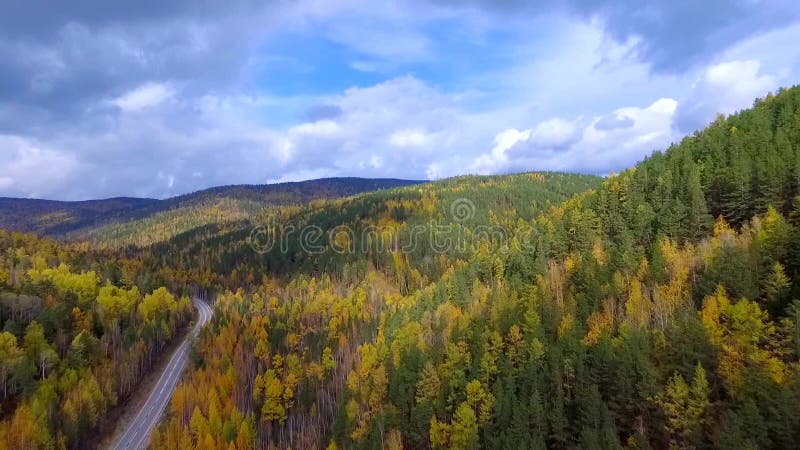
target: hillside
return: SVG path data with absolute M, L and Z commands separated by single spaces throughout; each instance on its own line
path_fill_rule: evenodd
M 556 173 L 524 173 L 504 176 L 465 176 L 338 199 L 290 208 L 267 208 L 261 214 L 226 224 L 215 223 L 184 233 L 145 252 L 145 259 L 153 258 L 176 270 L 196 271 L 209 269 L 220 274 L 228 274 L 235 270 L 239 277 L 251 276 L 257 280 L 264 274 L 288 274 L 310 270 L 334 274 L 346 270 L 347 264 L 356 264 L 369 251 L 365 228 L 370 227 L 407 236 L 414 225 L 428 226 L 433 222 L 468 227 L 497 225 L 505 221 L 529 223 L 545 211 L 577 194 L 599 187 L 602 179 L 596 176 Z M 283 250 L 277 245 L 264 254 L 254 252 L 249 240 L 255 227 L 275 225 L 288 230 L 283 236 L 272 236 L 276 240 L 282 240 L 289 248 Z M 330 229 L 347 225 L 359 237 L 355 253 L 340 254 L 327 247 Z M 303 227 L 318 227 L 323 232 L 317 244 L 327 248 L 324 253 L 310 257 L 301 247 Z M 432 255 L 425 251 L 426 242 L 419 242 L 419 247 L 409 255 L 421 260 Z M 467 200 L 468 216 L 453 221 L 461 200 Z M 229 281 L 226 285 L 234 288 L 239 281 Z M 390 257 L 385 254 L 375 256 L 382 260 Z M 452 251 L 447 256 L 457 256 Z
M 289 234 L 286 248 L 264 251 L 253 245 L 252 223 L 211 226 L 179 236 L 141 256 L 154 264 L 161 259 L 176 279 L 199 280 L 211 289 L 226 290 L 218 297 L 215 328 L 200 341 L 198 362 L 175 393 L 169 418 L 152 438 L 153 449 L 179 442 L 202 442 L 203 446 L 334 448 L 791 448 L 800 437 L 800 260 L 800 184 L 800 88 L 791 88 L 757 101 L 753 108 L 723 119 L 588 191 L 559 202 L 544 200 L 570 176 L 552 174 L 463 178 L 334 201 L 316 207 L 273 210 L 261 218 L 282 236 L 294 229 L 323 230 L 301 237 Z M 458 198 L 471 201 L 475 212 L 460 217 L 452 206 Z M 418 224 L 432 240 L 413 245 Z M 481 233 L 486 224 L 500 226 L 504 235 Z M 308 246 L 311 234 L 321 236 L 322 247 Z
M 141 209 L 151 205 L 159 204 L 160 200 L 124 197 L 101 200 L 77 201 L 71 202 L 35 199 L 7 198 L 0 198 L 0 228 L 13 231 L 32 232 L 42 235 L 59 234 L 59 230 L 71 228 L 107 215 Z
M 194 227 L 219 221 L 237 220 L 251 214 L 268 205 L 285 205 L 308 202 L 312 200 L 344 197 L 363 192 L 418 183 L 419 181 L 390 179 L 329 178 L 309 181 L 261 185 L 236 185 L 217 187 L 163 200 L 127 198 L 70 202 L 30 199 L 0 198 L 0 228 L 14 231 L 29 232 L 56 237 L 67 237 L 73 240 L 88 240 L 104 246 L 114 246 L 124 244 L 146 245 Z

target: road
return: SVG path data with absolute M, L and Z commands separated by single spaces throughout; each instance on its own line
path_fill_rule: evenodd
M 198 298 L 193 298 L 194 303 L 198 311 L 198 320 L 195 326 L 175 351 L 149 396 L 134 419 L 128 426 L 122 436 L 111 448 L 122 450 L 147 448 L 151 431 L 155 427 L 168 404 L 174 391 L 178 384 L 189 357 L 190 341 L 197 336 L 202 327 L 211 319 L 213 312 L 212 308 L 205 302 Z

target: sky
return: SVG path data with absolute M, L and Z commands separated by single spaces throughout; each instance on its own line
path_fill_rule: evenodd
M 623 169 L 697 130 L 718 116 L 752 106 L 754 99 L 800 82 L 800 3 L 795 0 L 618 0 L 474 0 L 339 1 L 172 0 L 76 0 L 64 3 L 39 0 L 1 0 L 0 5 L 0 196 L 77 200 L 123 196 L 163 198 L 218 185 L 271 183 L 337 176 L 437 179 L 464 174 L 497 174 L 536 170 L 553 170 L 605 175 Z

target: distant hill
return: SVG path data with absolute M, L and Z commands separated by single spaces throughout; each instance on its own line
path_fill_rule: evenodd
M 35 199 L 0 198 L 0 228 L 14 231 L 31 232 L 41 235 L 79 239 L 92 239 L 96 238 L 119 239 L 142 232 L 148 226 L 160 228 L 167 226 L 179 232 L 198 226 L 227 219 L 236 220 L 247 214 L 256 212 L 263 207 L 273 205 L 279 206 L 304 203 L 314 200 L 345 197 L 364 192 L 422 183 L 422 181 L 395 179 L 370 179 L 347 177 L 260 185 L 235 185 L 215 187 L 163 200 L 125 197 L 97 200 L 71 202 Z
M 108 199 L 70 202 L 38 199 L 8 198 L 0 196 L 0 228 L 14 231 L 33 232 L 40 234 L 56 234 L 60 230 L 80 227 L 82 223 L 94 220 L 100 217 L 131 211 L 141 210 L 151 206 L 159 205 L 164 202 L 154 199 L 121 197 Z

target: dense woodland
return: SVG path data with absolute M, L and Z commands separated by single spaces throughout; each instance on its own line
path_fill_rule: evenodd
M 210 225 L 180 234 L 168 241 L 145 249 L 131 250 L 128 255 L 164 269 L 182 272 L 190 279 L 199 279 L 211 286 L 222 286 L 231 290 L 260 281 L 263 276 L 279 276 L 284 280 L 298 273 L 318 275 L 346 276 L 345 272 L 358 272 L 363 276 L 368 266 L 389 270 L 399 256 L 387 250 L 403 249 L 401 259 L 411 261 L 413 268 L 428 279 L 438 278 L 445 267 L 437 262 L 442 257 L 449 259 L 467 253 L 479 244 L 480 237 L 489 233 L 475 233 L 476 229 L 509 231 L 508 239 L 519 229 L 528 231 L 539 214 L 588 189 L 600 187 L 601 177 L 555 173 L 528 173 L 502 176 L 467 176 L 403 188 L 390 189 L 351 198 L 314 201 L 304 205 L 278 208 L 267 207 L 257 216 L 244 221 Z M 253 228 L 260 225 L 273 225 L 275 245 L 266 253 L 255 252 L 250 241 Z M 303 246 L 302 230 L 317 226 L 322 232 L 313 246 L 323 249 L 321 253 L 310 254 Z M 347 227 L 347 243 L 343 246 L 331 245 L 331 232 Z M 453 209 L 463 200 L 469 200 L 469 215 L 460 220 Z M 436 242 L 454 242 L 455 246 L 436 250 Z
M 415 184 L 419 181 L 392 179 L 326 178 L 313 180 L 262 185 L 242 185 L 220 186 L 162 200 L 146 198 L 117 198 L 83 201 L 59 201 L 0 197 L 0 229 L 30 233 L 73 241 L 92 243 L 96 247 L 118 247 L 128 245 L 144 246 L 167 240 L 175 235 L 209 223 L 221 223 L 239 220 L 266 206 L 286 206 L 322 199 L 340 198 L 374 190 Z
M 79 246 L 67 246 L 31 235 L 0 231 L 0 385 L 0 449 L 95 448 L 98 433 L 114 425 L 106 420 L 109 411 L 130 395 L 153 362 L 194 314 L 188 297 L 177 297 L 164 287 L 157 287 L 162 277 L 145 269 L 140 262 L 94 255 Z
M 591 181 L 550 174 L 461 178 L 442 183 L 369 194 L 329 204 L 265 214 L 282 224 L 313 224 L 328 232 L 342 223 L 356 229 L 381 222 L 388 232 L 354 244 L 367 251 L 276 254 L 247 254 L 246 229 L 206 227 L 151 250 L 142 257 L 181 270 L 204 267 L 210 287 L 240 289 L 219 295 L 215 319 L 198 344 L 193 366 L 172 402 L 169 417 L 152 439 L 153 448 L 607 448 L 793 448 L 800 439 L 800 260 L 800 88 L 792 88 L 757 101 L 752 109 L 715 121 L 708 128 L 563 202 L 548 195 Z M 470 244 L 443 253 L 428 245 L 400 252 L 410 225 L 431 219 L 458 225 Z M 477 207 L 469 221 L 453 221 L 447 208 L 455 198 L 469 198 Z M 502 225 L 509 233 L 501 239 L 470 232 L 485 223 Z M 373 251 L 377 239 L 384 239 L 383 252 Z
M 794 448 L 800 440 L 800 174 L 800 86 L 758 99 L 752 108 L 724 118 L 622 173 L 603 178 L 552 173 L 460 178 L 292 205 L 272 205 L 236 220 L 210 221 L 192 229 L 164 224 L 164 242 L 94 253 L 26 235 L 1 234 L 0 284 L 3 288 L 0 372 L 4 386 L 0 448 L 80 447 L 105 410 L 131 391 L 130 370 L 145 370 L 147 356 L 157 351 L 189 317 L 190 302 L 171 295 L 196 286 L 217 294 L 214 317 L 195 344 L 190 364 L 161 424 L 151 437 L 151 448 L 249 449 L 254 448 L 400 449 L 549 448 Z M 285 246 L 255 252 L 251 230 L 264 223 Z M 320 252 L 308 252 L 308 243 L 292 229 L 318 228 Z
M 393 179 L 330 178 L 324 179 L 263 185 L 222 186 L 168 199 L 127 213 L 102 217 L 84 227 L 65 233 L 66 238 L 73 241 L 87 241 L 100 248 L 116 248 L 126 246 L 145 247 L 170 240 L 172 237 L 209 224 L 224 224 L 246 220 L 265 208 L 283 207 L 321 200 L 345 197 L 373 190 L 417 184 L 417 181 Z
M 121 245 L 144 247 L 167 240 L 176 235 L 205 225 L 241 221 L 257 213 L 264 207 L 263 203 L 245 200 L 226 198 L 222 198 L 218 200 L 208 201 L 159 212 L 139 219 L 112 223 L 68 233 L 67 236 L 70 240 L 89 241 L 97 248 L 115 248 Z

